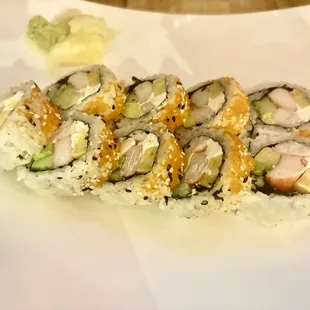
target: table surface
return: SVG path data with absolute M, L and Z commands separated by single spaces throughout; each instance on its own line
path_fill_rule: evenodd
M 257 11 L 262 11 L 286 8 L 310 4 L 310 0 L 88 0 L 94 2 L 106 4 L 115 6 L 154 11 L 167 12 L 192 13 L 217 14 L 242 13 Z

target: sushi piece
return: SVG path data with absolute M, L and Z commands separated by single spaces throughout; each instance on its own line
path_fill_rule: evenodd
M 101 116 L 104 120 L 108 122 L 115 119 L 119 116 L 123 109 L 125 97 L 122 86 L 121 86 L 113 72 L 103 65 L 96 65 L 91 67 L 71 73 L 71 74 L 61 79 L 47 89 L 46 92 L 54 104 L 58 106 L 61 109 L 63 117 L 69 118 L 73 112 L 84 112 L 88 114 Z
M 250 150 L 255 163 L 255 167 L 252 174 L 252 192 L 240 196 L 240 204 L 232 209 L 238 214 L 260 225 L 269 225 L 276 226 L 280 224 L 308 219 L 310 212 L 310 204 L 309 200 L 310 188 L 310 171 L 309 167 L 310 159 L 310 132 L 309 123 L 303 125 L 298 128 L 283 128 L 279 126 L 259 125 L 255 126 L 255 132 L 250 143 Z
M 90 191 L 99 186 L 107 180 L 116 168 L 119 158 L 120 145 L 109 128 L 100 117 L 93 116 L 82 113 L 71 114 L 71 118 L 63 122 L 56 132 L 49 140 L 45 148 L 40 152 L 34 155 L 31 162 L 25 167 L 18 168 L 18 180 L 23 182 L 30 188 L 39 193 L 63 196 L 80 195 L 86 191 Z
M 264 88 L 260 89 L 249 94 L 249 98 L 251 103 L 251 107 L 253 111 L 251 118 L 253 125 L 260 124 L 279 126 L 286 128 L 290 128 L 297 127 L 309 121 L 310 121 L 310 91 L 299 86 L 288 84 L 272 84 Z
M 33 81 L 29 81 L 11 89 L 8 93 L 0 97 L 0 170 L 11 170 L 23 165 L 28 164 L 31 160 L 33 155 L 41 151 L 58 127 L 60 121 L 60 117 L 58 107 L 54 106 L 45 94 Z
M 115 134 L 121 146 L 120 151 L 120 158 L 116 169 L 105 184 L 99 189 L 93 192 L 104 200 L 117 203 L 133 205 L 138 204 L 146 204 L 154 201 L 159 202 L 171 196 L 172 190 L 178 186 L 183 175 L 184 159 L 184 155 L 174 136 L 161 124 L 152 125 L 150 124 L 136 124 L 136 126 L 129 129 L 125 128 L 116 130 Z
M 126 98 L 125 105 L 120 118 L 117 123 L 118 128 L 129 127 L 136 122 L 151 123 L 162 123 L 167 127 L 169 131 L 173 133 L 175 129 L 183 125 L 188 113 L 190 104 L 187 94 L 179 79 L 173 75 L 158 75 L 142 80 L 135 78 L 133 78 L 134 83 L 126 88 Z
M 278 139 L 274 132 L 269 133 L 270 138 L 267 143 L 261 144 L 253 142 L 251 148 L 255 163 L 255 168 L 253 172 L 253 189 L 269 195 L 272 194 L 286 195 L 293 196 L 299 194 L 310 194 L 310 169 L 310 145 L 309 137 L 304 137 L 304 131 L 300 132 L 295 132 L 297 131 L 282 136 L 282 139 Z
M 216 80 L 213 80 L 202 83 L 188 90 L 189 97 L 191 101 L 191 106 L 189 114 L 184 125 L 185 128 L 190 128 L 194 126 L 201 125 L 206 128 L 224 129 L 224 130 L 236 135 L 240 134 L 243 131 L 249 120 L 249 101 L 236 79 L 224 77 Z
M 185 158 L 184 175 L 179 185 L 173 190 L 172 197 L 168 202 L 166 208 L 171 209 L 178 209 L 184 213 L 186 217 L 198 216 L 215 208 L 216 200 L 226 200 L 250 189 L 250 174 L 254 167 L 253 159 L 243 143 L 237 136 L 223 130 L 219 130 L 202 128 L 197 128 L 195 131 L 191 130 L 184 130 L 177 136 L 185 154 Z

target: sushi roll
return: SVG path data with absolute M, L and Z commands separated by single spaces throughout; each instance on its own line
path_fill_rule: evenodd
M 188 90 L 189 97 L 191 101 L 191 106 L 189 114 L 184 125 L 185 128 L 190 128 L 194 126 L 201 125 L 206 128 L 224 129 L 224 130 L 236 135 L 240 134 L 243 131 L 249 120 L 249 101 L 236 79 L 224 77 L 216 80 L 211 80 L 200 84 Z
M 161 124 L 152 125 L 150 124 L 136 124 L 136 127 L 119 129 L 114 132 L 121 146 L 120 151 L 120 158 L 116 169 L 112 174 L 107 182 L 99 189 L 93 192 L 103 200 L 116 203 L 133 205 L 140 204 L 147 204 L 153 202 L 160 202 L 171 196 L 172 190 L 178 186 L 183 175 L 184 159 L 184 155 L 174 136 Z
M 249 97 L 252 109 L 251 118 L 253 125 L 260 124 L 278 126 L 286 128 L 290 128 L 297 127 L 309 121 L 310 121 L 310 91 L 299 86 L 281 83 L 283 84 L 273 84 L 250 93 Z
M 197 128 L 195 131 L 183 130 L 182 134 L 177 136 L 185 154 L 185 158 L 184 175 L 179 185 L 173 190 L 172 195 L 173 198 L 168 201 L 166 209 L 175 209 L 179 212 L 183 213 L 186 217 L 200 216 L 206 212 L 214 211 L 214 208 L 220 207 L 222 203 L 232 199 L 242 192 L 250 190 L 250 174 L 254 167 L 253 159 L 243 143 L 237 136 L 223 130 L 219 130 L 202 128 Z
M 83 194 L 86 191 L 90 191 L 99 186 L 107 180 L 116 168 L 119 158 L 120 145 L 109 128 L 100 117 L 93 116 L 82 113 L 76 113 L 71 115 L 70 119 L 63 121 L 61 125 L 52 137 L 51 137 L 43 150 L 33 156 L 32 161 L 25 167 L 18 168 L 18 180 L 23 182 L 30 188 L 40 193 L 62 196 L 74 196 Z
M 40 152 L 57 129 L 60 121 L 60 117 L 58 107 L 54 106 L 45 94 L 33 81 L 29 81 L 11 89 L 8 93 L 0 97 L 0 170 L 11 170 L 23 165 L 28 164 L 31 160 L 33 155 Z
M 276 226 L 280 224 L 288 223 L 308 219 L 310 212 L 310 204 L 309 200 L 310 188 L 310 126 L 308 122 L 297 128 L 283 128 L 279 126 L 261 125 L 256 125 L 250 144 L 250 150 L 255 163 L 255 167 L 252 174 L 252 192 L 240 196 L 240 204 L 234 208 L 237 214 L 261 225 L 267 225 Z
M 71 114 L 75 112 L 84 112 L 88 114 L 97 115 L 101 116 L 104 120 L 108 122 L 117 118 L 123 110 L 124 102 L 125 98 L 122 86 L 121 86 L 113 72 L 103 65 L 98 65 L 74 72 L 56 82 L 45 91 L 55 105 L 61 109 L 63 117 L 70 117 Z
M 173 133 L 175 129 L 183 125 L 188 113 L 190 104 L 187 94 L 179 79 L 173 75 L 158 75 L 142 80 L 135 78 L 133 78 L 134 83 L 126 88 L 126 98 L 125 105 L 120 118 L 117 123 L 118 128 L 129 127 L 136 122 L 141 122 L 146 123 L 150 122 L 155 123 L 162 123 L 167 127 L 169 131 Z

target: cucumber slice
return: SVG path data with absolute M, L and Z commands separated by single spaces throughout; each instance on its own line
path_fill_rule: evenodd
M 135 119 L 140 117 L 144 115 L 143 111 L 142 110 L 141 104 L 138 102 L 133 101 L 131 102 L 126 102 L 125 105 L 124 109 L 122 113 L 126 118 Z
M 181 182 L 172 192 L 172 197 L 177 198 L 185 198 L 190 196 L 192 192 L 192 188 L 189 184 L 185 182 Z
M 117 168 L 121 168 L 123 165 L 125 161 L 126 157 L 126 155 L 122 155 L 119 160 L 118 165 L 117 163 Z
M 153 92 L 155 97 L 162 94 L 166 92 L 166 81 L 165 77 L 161 77 L 159 78 L 154 80 L 153 83 Z
M 300 90 L 294 89 L 294 90 L 290 92 L 294 100 L 298 106 L 300 108 L 304 108 L 310 105 L 310 101 L 309 100 Z
M 266 124 L 271 125 L 275 124 L 274 116 L 277 110 L 277 108 L 275 104 L 267 97 L 265 97 L 261 99 L 261 100 L 253 102 L 254 106 L 259 114 L 260 117 L 262 121 Z
M 69 108 L 78 103 L 79 99 L 79 98 L 73 85 L 69 84 L 63 84 L 59 89 L 55 96 L 51 99 L 54 104 L 64 110 L 68 109 Z
M 51 170 L 53 167 L 53 155 L 46 157 L 37 161 L 34 161 L 31 166 L 30 170 L 36 172 L 36 171 L 40 171 Z
M 310 192 L 310 169 L 308 169 L 300 178 L 295 184 L 294 187 L 294 189 L 300 193 L 305 194 L 309 194 Z
M 196 122 L 193 116 L 193 111 L 190 111 L 190 112 L 188 116 L 185 121 L 184 126 L 185 128 L 189 128 L 197 124 L 196 123 Z
M 255 162 L 255 168 L 253 172 L 255 175 L 260 176 L 271 170 L 279 163 L 281 156 L 279 153 L 275 152 L 272 148 L 266 147 L 261 150 L 254 158 Z
M 51 143 L 49 144 L 42 150 L 41 151 L 40 153 L 34 155 L 33 158 L 33 159 L 35 162 L 50 156 L 53 154 L 53 144 Z
M 223 94 L 224 90 L 223 86 L 218 82 L 216 82 L 212 83 L 210 86 L 209 85 L 207 89 L 209 94 L 209 97 L 214 99 L 215 98 L 216 98 L 222 94 Z
M 137 170 L 137 173 L 141 174 L 145 174 L 151 171 L 152 168 L 155 160 L 158 147 L 151 147 L 145 151 L 142 156 L 140 162 L 139 166 Z

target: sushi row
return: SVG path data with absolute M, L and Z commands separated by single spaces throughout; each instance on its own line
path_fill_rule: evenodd
M 78 196 L 90 191 L 105 201 L 131 205 L 151 203 L 159 204 L 161 208 L 180 211 L 182 215 L 189 217 L 201 215 L 213 209 L 228 206 L 234 209 L 242 209 L 242 198 L 257 194 L 295 197 L 310 193 L 310 173 L 308 166 L 310 151 L 310 93 L 301 87 L 287 84 L 277 84 L 259 89 L 247 95 L 234 78 L 221 78 L 204 82 L 186 91 L 179 78 L 173 75 L 159 75 L 142 79 L 134 78 L 131 84 L 125 87 L 110 69 L 100 64 L 71 73 L 42 91 L 33 80 L 12 89 L 0 98 L 0 170 L 17 170 L 17 179 L 39 193 L 60 196 Z

